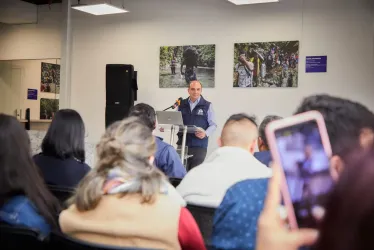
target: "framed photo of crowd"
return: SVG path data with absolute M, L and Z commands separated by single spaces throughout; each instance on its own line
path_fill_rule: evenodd
M 233 80 L 233 87 L 238 88 L 285 87 L 298 87 L 299 46 L 299 41 L 282 41 L 280 42 L 266 42 L 244 43 L 236 43 L 234 46 L 234 57 Z

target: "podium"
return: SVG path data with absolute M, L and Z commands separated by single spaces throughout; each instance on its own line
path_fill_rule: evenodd
M 178 132 L 182 132 L 182 134 L 181 155 L 180 153 L 182 163 L 183 163 L 190 157 L 186 156 L 186 138 L 188 133 L 195 133 L 199 128 L 193 125 L 184 125 L 182 115 L 180 111 L 156 111 L 156 115 L 158 123 L 158 124 L 163 125 L 169 125 L 171 126 L 171 130 L 170 143 L 172 146 L 174 143 L 175 133 L 177 132 L 176 129 L 178 129 Z

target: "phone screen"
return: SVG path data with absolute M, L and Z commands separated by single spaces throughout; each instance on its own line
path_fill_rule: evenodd
M 275 131 L 276 140 L 290 195 L 293 205 L 297 222 L 299 227 L 304 227 L 313 228 L 317 227 L 317 221 L 314 215 L 324 207 L 326 199 L 330 192 L 333 184 L 329 170 L 329 159 L 324 149 L 318 126 L 316 121 L 308 121 L 308 122 L 281 129 Z

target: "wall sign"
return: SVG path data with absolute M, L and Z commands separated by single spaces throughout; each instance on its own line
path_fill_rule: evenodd
M 323 73 L 327 72 L 327 56 L 307 56 L 306 59 L 306 73 Z
M 36 89 L 28 89 L 27 98 L 29 100 L 37 100 L 37 96 L 38 90 Z

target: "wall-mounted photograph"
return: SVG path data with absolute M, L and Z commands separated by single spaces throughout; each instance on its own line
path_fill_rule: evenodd
M 196 80 L 200 81 L 203 87 L 210 88 L 214 88 L 215 84 L 215 45 L 190 45 L 186 46 L 164 46 L 160 47 L 159 81 L 159 88 L 186 88 L 192 80 Z
M 236 43 L 234 46 L 234 52 L 233 87 L 249 88 L 256 87 L 297 87 L 298 85 L 299 44 L 299 41 L 283 41 L 281 42 L 267 42 L 245 43 Z
M 41 92 L 53 93 L 58 94 L 60 93 L 60 65 L 56 64 L 46 63 L 42 62 L 41 65 Z
M 40 119 L 48 119 L 46 120 L 53 119 L 53 118 L 55 114 L 59 109 L 59 99 L 53 99 L 41 98 L 40 101 Z

